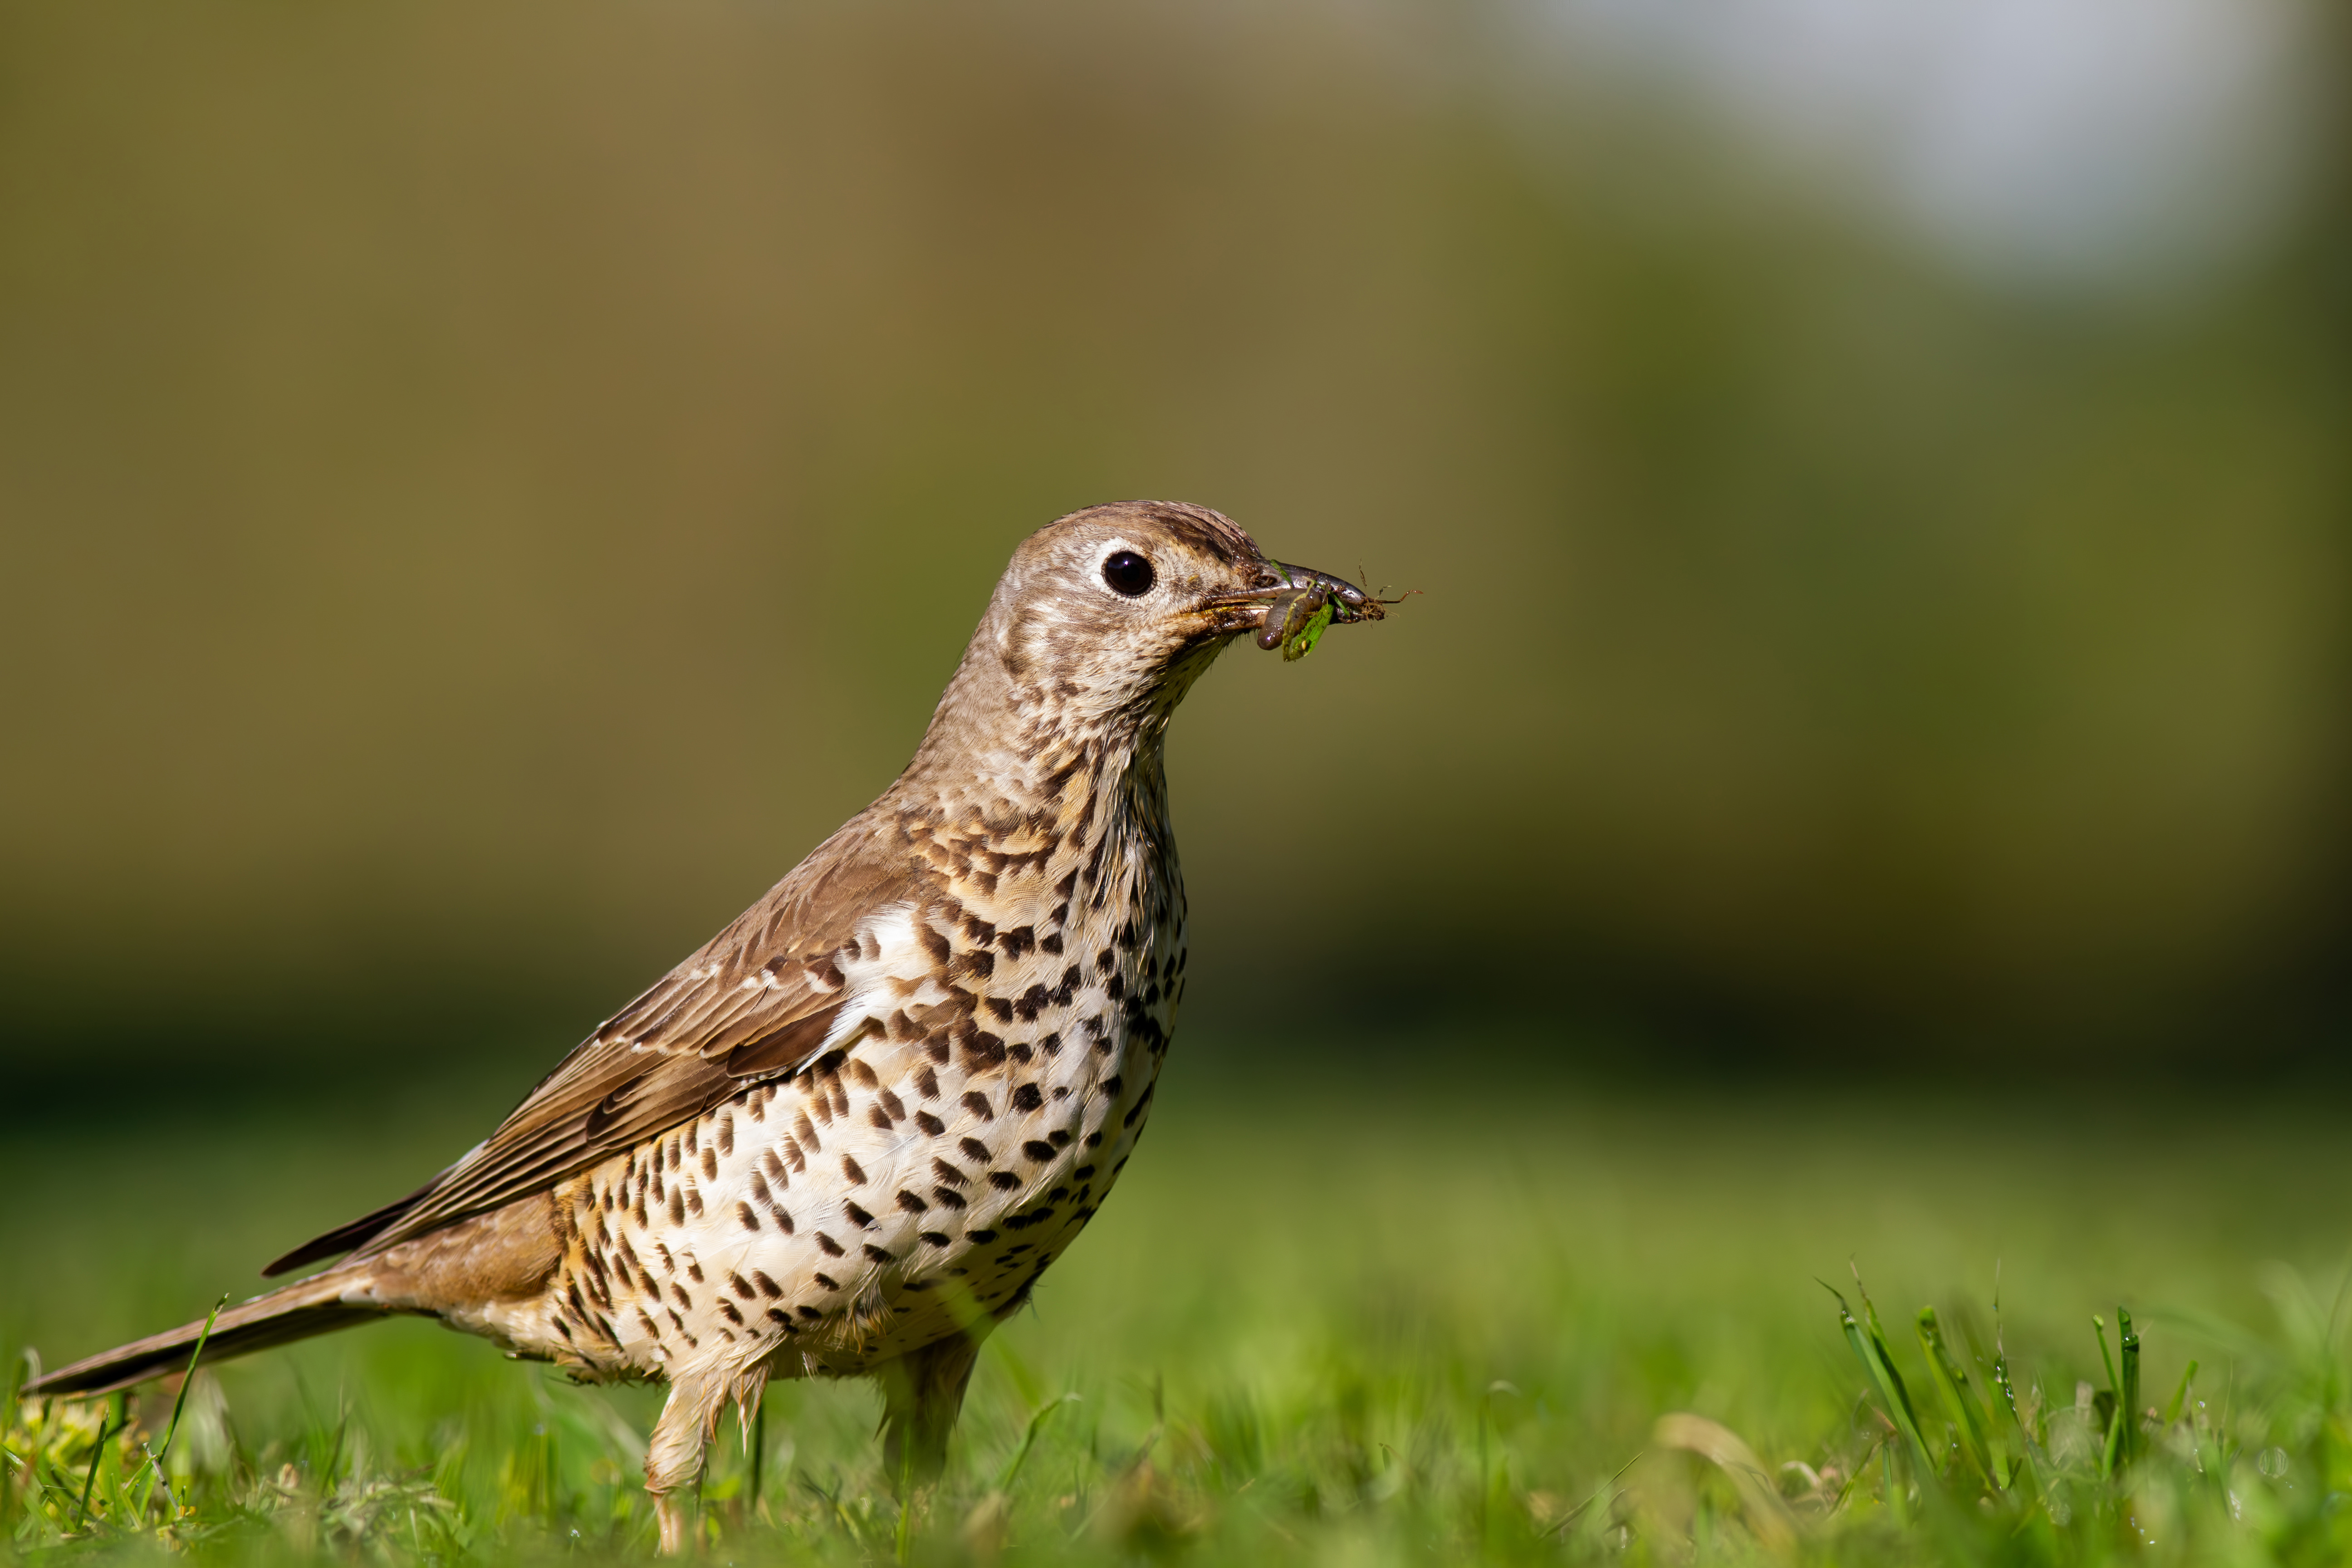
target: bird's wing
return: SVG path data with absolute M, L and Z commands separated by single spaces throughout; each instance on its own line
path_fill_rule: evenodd
M 826 857 L 851 834 L 846 828 L 752 908 L 576 1047 L 485 1141 L 411 1195 L 311 1240 L 268 1265 L 272 1276 L 347 1250 L 370 1255 L 410 1237 L 536 1193 L 692 1119 L 756 1082 L 789 1076 L 814 1060 L 837 1019 L 845 984 L 838 957 L 867 913 L 923 895 L 926 868 L 903 858 L 888 865 L 867 854 Z

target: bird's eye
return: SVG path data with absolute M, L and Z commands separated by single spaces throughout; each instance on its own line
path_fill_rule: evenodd
M 1116 592 L 1129 598 L 1139 597 L 1151 590 L 1156 578 L 1155 571 L 1149 560 L 1135 552 L 1122 550 L 1113 553 L 1105 560 L 1102 568 L 1103 580 Z

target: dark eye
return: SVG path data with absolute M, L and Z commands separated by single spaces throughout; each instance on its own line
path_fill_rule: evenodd
M 1131 551 L 1119 551 L 1111 554 L 1103 563 L 1102 574 L 1106 583 L 1115 591 L 1126 597 L 1138 597 L 1149 592 L 1153 585 L 1156 575 L 1153 566 L 1146 558 Z

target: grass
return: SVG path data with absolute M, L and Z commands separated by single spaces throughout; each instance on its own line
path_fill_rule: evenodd
M 1181 1049 L 1141 1153 L 1096 1226 L 985 1352 L 942 1488 L 902 1515 L 883 1485 L 866 1384 L 778 1384 L 756 1437 L 724 1433 L 705 1489 L 705 1542 L 716 1561 L 1096 1563 L 1190 1555 L 1204 1562 L 2338 1562 L 2352 1552 L 2352 1404 L 2340 1361 L 2352 1120 L 2303 1099 L 2235 1103 L 1996 1091 L 1610 1089 L 1580 1084 L 1477 1039 L 1433 1039 L 1403 1067 L 1297 1050 Z M 0 1553 L 33 1561 L 179 1551 L 220 1561 L 434 1563 L 650 1552 L 637 1462 L 658 1389 L 584 1390 L 427 1323 L 393 1322 L 220 1366 L 172 1398 L 17 1406 L 0 1511 Z M 379 1200 L 467 1142 L 520 1085 L 448 1081 L 401 1097 L 121 1126 L 20 1125 L 0 1137 L 0 1350 L 37 1344 L 51 1363 L 202 1312 L 287 1242 Z

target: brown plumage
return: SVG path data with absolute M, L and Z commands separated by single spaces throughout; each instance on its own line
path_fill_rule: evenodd
M 1213 510 L 1132 501 L 1071 513 L 1029 537 L 1015 552 L 908 768 L 879 799 L 813 852 L 765 897 L 583 1042 L 484 1142 L 413 1194 L 294 1249 L 264 1270 L 272 1275 L 346 1252 L 341 1263 L 223 1313 L 205 1356 L 236 1355 L 392 1312 L 426 1313 L 589 1381 L 664 1376 L 673 1386 L 646 1460 L 665 1549 L 674 1550 L 717 1416 L 730 1399 L 752 1410 L 769 1376 L 875 1374 L 884 1383 L 889 1473 L 936 1474 L 982 1338 L 1015 1308 L 1101 1202 L 1139 1137 L 1184 984 L 1184 904 L 1160 767 L 1165 723 L 1192 684 L 1234 635 L 1259 627 L 1276 598 L 1339 599 L 1345 620 L 1379 616 L 1350 585 L 1269 561 L 1243 531 Z M 200 1325 L 190 1325 L 48 1373 L 30 1393 L 100 1393 L 184 1366 Z

